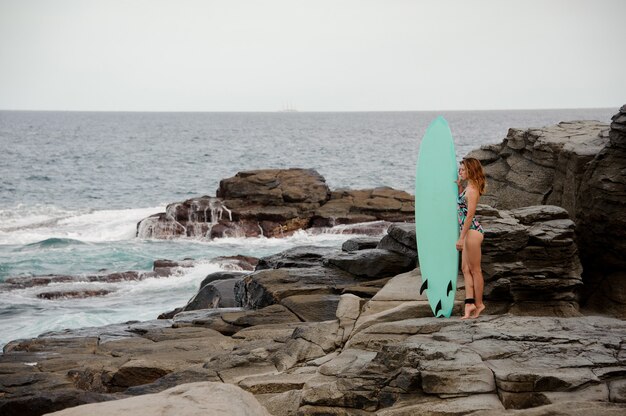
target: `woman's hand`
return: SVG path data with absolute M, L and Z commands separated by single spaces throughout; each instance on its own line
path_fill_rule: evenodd
M 456 243 L 456 248 L 458 251 L 462 251 L 464 244 L 464 239 L 459 238 L 459 239 Z

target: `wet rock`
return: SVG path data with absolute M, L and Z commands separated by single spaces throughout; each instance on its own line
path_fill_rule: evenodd
M 352 251 L 356 251 L 366 249 L 371 249 L 376 248 L 380 240 L 381 239 L 369 237 L 360 237 L 358 238 L 354 238 L 346 241 L 342 246 L 342 250 L 348 252 Z
M 137 236 L 141 238 L 172 238 L 185 237 L 208 238 L 256 236 L 275 237 L 289 236 L 298 230 L 368 222 L 405 221 L 413 217 L 413 197 L 405 192 L 386 187 L 359 191 L 339 190 L 331 193 L 323 177 L 311 169 L 268 169 L 243 172 L 221 181 L 215 197 L 205 196 L 167 205 L 165 213 L 156 214 L 141 221 L 137 226 Z M 356 229 L 346 228 L 342 233 L 355 233 L 380 234 L 380 226 Z
M 153 262 L 153 270 L 157 276 L 162 277 L 173 275 L 177 269 L 182 268 L 186 268 L 193 267 L 196 262 L 192 259 L 187 259 L 180 261 L 176 261 L 165 259 L 158 259 Z
M 243 279 L 243 275 L 235 277 L 221 280 L 214 280 L 202 287 L 195 296 L 191 298 L 187 305 L 183 307 L 182 311 L 189 311 L 210 308 L 222 308 L 235 307 L 236 305 L 234 294 L 234 288 L 237 283 Z
M 5 289 L 9 290 L 22 288 L 40 286 L 44 286 L 55 283 L 71 283 L 92 282 L 113 283 L 123 281 L 143 280 L 144 279 L 157 276 L 156 272 L 130 271 L 119 272 L 97 275 L 46 275 L 40 276 L 10 277 L 5 280 Z
M 86 298 L 91 297 L 104 296 L 114 292 L 113 290 L 99 289 L 94 289 L 90 290 L 84 289 L 86 290 L 74 290 L 58 291 L 37 293 L 37 297 L 41 299 L 51 300 L 58 299 L 63 299 Z
M 215 281 L 222 280 L 236 279 L 247 275 L 248 273 L 244 272 L 234 271 L 218 271 L 220 272 L 215 272 L 208 275 L 203 279 L 198 288 L 201 289 L 205 286 Z
M 222 268 L 226 270 L 231 270 L 235 271 L 239 270 L 248 271 L 254 271 L 259 261 L 259 259 L 255 257 L 238 255 L 236 256 L 222 256 L 212 259 L 212 261 L 218 264 Z

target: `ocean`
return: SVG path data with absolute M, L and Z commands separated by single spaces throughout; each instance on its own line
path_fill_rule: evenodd
M 597 120 L 608 123 L 618 108 L 601 109 L 425 112 L 292 113 L 153 113 L 0 111 L 0 283 L 7 278 L 50 274 L 73 275 L 151 269 L 154 259 L 198 259 L 198 264 L 167 277 L 115 283 L 66 283 L 12 290 L 0 289 L 0 347 L 15 339 L 32 337 L 50 331 L 156 318 L 158 314 L 186 304 L 206 275 L 224 268 L 212 258 L 239 254 L 260 257 L 305 244 L 335 248 L 354 235 L 343 234 L 340 228 L 316 235 L 303 231 L 285 239 L 233 238 L 209 241 L 200 239 L 148 240 L 135 238 L 137 221 L 165 209 L 166 204 L 202 195 L 214 195 L 220 180 L 243 170 L 298 167 L 315 169 L 325 177 L 331 189 L 388 186 L 412 192 L 419 142 L 430 121 L 442 114 L 451 126 L 459 159 L 481 145 L 501 142 L 509 128 L 539 127 L 570 120 Z M 105 289 L 113 292 L 105 296 L 82 299 L 43 300 L 36 295 L 51 289 Z

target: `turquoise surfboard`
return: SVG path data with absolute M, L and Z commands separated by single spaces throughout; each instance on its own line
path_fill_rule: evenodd
M 447 122 L 441 115 L 430 124 L 420 145 L 416 171 L 415 199 L 416 233 L 418 256 L 422 279 L 420 294 L 425 291 L 435 317 L 450 317 L 454 304 L 458 271 L 458 263 L 459 253 L 454 246 L 459 237 L 456 200 L 458 191 L 456 183 L 458 173 L 453 138 Z

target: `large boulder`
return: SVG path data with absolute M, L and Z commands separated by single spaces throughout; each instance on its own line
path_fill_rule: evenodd
M 170 204 L 166 207 L 166 212 L 153 215 L 139 222 L 137 226 L 137 236 L 141 238 L 171 238 L 184 237 L 207 238 L 254 236 L 277 237 L 288 236 L 301 229 L 328 227 L 342 224 L 346 226 L 367 222 L 377 222 L 377 225 L 355 229 L 346 228 L 343 232 L 366 233 L 376 233 L 390 221 L 408 221 L 414 217 L 413 197 L 405 192 L 386 187 L 362 190 L 339 190 L 331 192 L 322 176 L 313 169 L 271 169 L 240 172 L 233 177 L 221 180 L 215 197 L 204 196 Z

